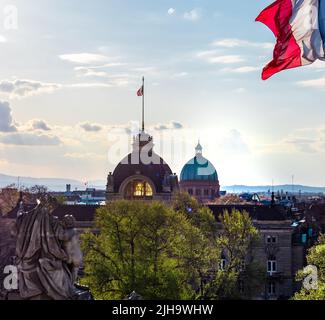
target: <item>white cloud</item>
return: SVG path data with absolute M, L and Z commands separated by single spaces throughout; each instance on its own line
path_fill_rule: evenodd
M 157 131 L 172 130 L 174 130 L 183 129 L 184 127 L 182 123 L 175 121 L 171 121 L 170 123 L 164 124 L 159 124 L 155 125 L 153 129 Z
M 66 61 L 77 64 L 90 64 L 103 63 L 108 61 L 109 59 L 107 56 L 99 54 L 87 53 L 77 53 L 75 54 L 64 54 L 59 56 L 60 60 Z
M 188 76 L 189 74 L 186 72 L 178 72 L 180 73 L 176 73 L 172 75 L 172 78 L 183 78 Z
M 274 44 L 272 43 L 264 42 L 258 43 L 260 42 L 253 42 L 245 40 L 242 40 L 234 38 L 225 38 L 227 39 L 222 39 L 214 41 L 212 44 L 213 46 L 220 47 L 228 48 L 243 47 L 256 47 L 266 49 L 270 49 L 274 47 Z
M 75 159 L 88 159 L 92 160 L 96 159 L 98 160 L 102 159 L 106 159 L 106 156 L 101 154 L 91 153 L 83 153 L 85 152 L 80 153 L 74 152 L 76 153 L 68 153 L 64 154 L 65 159 L 66 158 Z
M 258 71 L 262 68 L 250 66 L 243 66 L 241 67 L 235 68 L 231 69 L 231 68 L 224 69 L 224 71 L 230 72 L 243 74 L 245 73 L 249 73 L 257 71 Z
M 111 88 L 112 86 L 111 84 L 107 83 L 102 83 L 98 82 L 96 83 L 78 83 L 67 85 L 66 86 L 66 87 L 71 88 Z
M 200 13 L 197 9 L 193 9 L 193 10 L 184 13 L 184 19 L 191 21 L 196 21 L 200 19 L 201 18 L 201 14 Z
M 220 55 L 220 53 L 214 50 L 210 50 L 208 51 L 202 51 L 197 54 L 198 58 L 202 59 L 211 64 L 230 64 L 237 63 L 245 61 L 240 55 Z
M 10 132 L 17 131 L 17 129 L 13 123 L 13 122 L 10 105 L 8 102 L 4 102 L 0 101 L 0 132 Z
M 222 142 L 222 147 L 226 152 L 234 154 L 243 153 L 247 153 L 249 152 L 249 148 L 242 135 L 238 130 L 234 129 L 233 129 L 228 132 L 227 136 L 223 137 Z
M 51 131 L 51 129 L 47 123 L 43 120 L 39 119 L 33 119 L 35 120 L 31 120 L 30 125 L 31 129 L 33 130 L 50 131 Z
M 22 132 L 18 133 L 12 133 L 0 136 L 0 143 L 7 144 L 7 145 L 28 146 L 56 146 L 62 143 L 61 142 L 61 141 L 58 137 L 50 135 L 38 134 Z
M 239 94 L 247 92 L 246 91 L 246 89 L 241 87 L 236 89 L 235 88 L 234 92 Z
M 88 122 L 84 123 L 79 124 L 80 127 L 87 132 L 98 132 L 102 130 L 102 126 L 98 124 L 91 124 Z
M 325 88 L 325 77 L 322 77 L 322 78 L 310 80 L 306 80 L 297 82 L 298 85 L 300 86 L 307 87 L 324 88 Z
M 318 140 L 302 137 L 304 138 L 298 138 L 290 138 L 286 140 L 285 139 L 285 143 L 293 146 L 299 151 L 307 153 L 313 153 L 317 152 L 316 147 L 315 149 L 315 144 L 317 141 Z
M 31 96 L 43 93 L 51 93 L 61 87 L 61 85 L 53 83 L 45 83 L 37 81 L 20 79 L 14 80 L 4 80 L 0 82 L 0 94 L 10 97 L 15 98 Z
M 176 12 L 177 11 L 173 8 L 169 8 L 168 11 L 168 15 L 172 15 L 171 16 L 175 14 Z

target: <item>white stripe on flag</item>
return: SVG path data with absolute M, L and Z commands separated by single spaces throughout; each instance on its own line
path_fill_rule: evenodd
M 325 59 L 325 56 L 323 42 L 320 32 L 319 27 L 318 13 L 319 7 L 319 0 L 292 0 L 292 17 L 290 23 L 294 37 L 301 50 L 302 65 L 307 65 L 313 62 L 318 59 Z

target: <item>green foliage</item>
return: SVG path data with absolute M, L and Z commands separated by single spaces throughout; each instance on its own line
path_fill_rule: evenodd
M 229 298 L 236 299 L 241 297 L 238 291 L 238 280 L 249 276 L 257 270 L 253 262 L 248 263 L 245 272 L 241 272 L 238 268 L 243 258 L 247 257 L 251 246 L 257 237 L 257 233 L 247 213 L 241 213 L 235 210 L 231 213 L 225 212 L 218 223 L 209 208 L 199 206 L 196 200 L 184 194 L 179 194 L 172 207 L 159 202 L 121 201 L 111 202 L 105 207 L 98 209 L 96 216 L 96 227 L 99 231 L 98 235 L 88 232 L 82 236 L 82 247 L 85 257 L 85 276 L 81 282 L 89 286 L 96 299 L 122 299 L 134 291 L 141 295 L 144 299 L 224 299 Z M 217 271 L 220 263 L 221 252 L 226 251 L 230 259 L 225 272 Z M 246 295 L 253 293 L 253 288 L 248 288 Z
M 295 300 L 320 300 L 325 301 L 325 236 L 324 234 L 320 236 L 317 244 L 309 250 L 307 257 L 307 261 L 308 265 L 312 265 L 317 267 L 317 289 L 307 289 L 303 287 L 301 289 L 293 298 Z M 300 282 L 304 280 L 308 275 L 309 277 L 309 272 L 305 272 L 302 270 L 297 273 L 296 280 Z
M 180 192 L 175 195 L 173 202 L 173 209 L 178 212 L 181 212 L 185 214 L 188 214 L 196 212 L 199 210 L 200 206 L 197 200 L 186 192 Z
M 224 270 L 217 269 L 213 280 L 207 285 L 201 298 L 206 299 L 234 299 L 247 298 L 253 296 L 263 278 L 264 273 L 260 265 L 254 262 L 251 250 L 258 240 L 258 232 L 247 212 L 242 212 L 234 210 L 230 213 L 226 210 L 224 214 L 219 216 L 222 230 L 216 240 L 216 245 L 219 250 L 225 257 L 227 261 Z M 244 293 L 239 292 L 239 282 L 243 281 Z
M 122 299 L 133 291 L 135 291 L 146 299 L 182 299 L 191 298 L 194 294 L 190 282 L 191 278 L 195 278 L 197 269 L 204 269 L 205 263 L 204 259 L 209 261 L 207 251 L 202 250 L 207 241 L 199 230 L 189 222 L 188 218 L 182 212 L 176 212 L 162 203 L 154 202 L 119 201 L 110 203 L 105 207 L 98 210 L 96 220 L 96 226 L 101 230 L 99 235 L 88 233 L 82 236 L 82 246 L 85 253 L 86 276 L 83 280 L 91 289 L 97 299 Z

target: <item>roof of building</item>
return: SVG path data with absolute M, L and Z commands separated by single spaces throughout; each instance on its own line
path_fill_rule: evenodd
M 195 156 L 195 157 L 186 163 L 181 172 L 180 179 L 180 181 L 210 181 L 217 182 L 218 180 L 218 175 L 216 170 L 212 163 L 208 160 L 202 156 L 198 157 L 199 156 Z
M 282 221 L 286 220 L 291 219 L 290 214 L 284 207 L 280 206 L 269 206 L 247 205 L 220 205 L 212 204 L 208 206 L 217 219 L 225 210 L 231 211 L 232 209 L 236 209 L 242 211 L 247 211 L 253 220 L 268 221 Z M 66 215 L 73 215 L 77 221 L 93 221 L 95 217 L 96 210 L 101 207 L 98 205 L 60 205 L 51 213 L 61 219 Z M 10 219 L 16 219 L 17 216 L 18 206 L 9 213 L 6 217 Z M 34 207 L 30 206 L 26 206 L 25 210 L 30 210 Z
M 207 159 L 203 157 L 202 152 L 202 146 L 199 142 L 195 149 L 196 153 L 195 157 L 188 161 L 183 168 L 180 177 L 180 181 L 205 181 L 218 182 L 218 175 L 216 170 L 212 163 Z
M 286 220 L 291 219 L 290 215 L 286 209 L 282 206 L 274 206 L 252 205 L 239 205 L 237 204 L 221 205 L 212 204 L 208 206 L 217 219 L 226 209 L 229 213 L 234 209 L 248 212 L 250 216 L 253 220 L 266 221 L 282 221 Z
M 114 179 L 114 192 L 118 193 L 121 185 L 126 179 L 134 175 L 141 175 L 146 177 L 150 179 L 154 184 L 157 193 L 163 192 L 162 184 L 164 179 L 166 175 L 172 175 L 172 171 L 166 162 L 158 155 L 152 150 L 153 146 L 152 139 L 153 138 L 143 133 L 145 141 L 141 139 L 140 144 L 140 149 L 134 145 L 132 153 L 128 155 L 118 164 L 113 173 Z M 145 146 L 145 153 L 140 152 Z M 138 140 L 135 140 L 135 143 L 139 142 Z

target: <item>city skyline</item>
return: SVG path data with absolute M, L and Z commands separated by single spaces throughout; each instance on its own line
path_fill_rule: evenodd
M 71 178 L 82 181 L 103 180 L 130 148 L 131 137 L 141 120 L 141 99 L 136 96 L 143 75 L 146 79 L 146 131 L 153 136 L 156 150 L 178 174 L 185 163 L 193 156 L 198 139 L 203 147 L 203 153 L 216 167 L 221 185 L 265 185 L 290 183 L 293 174 L 297 184 L 324 186 L 325 176 L 322 166 L 325 160 L 325 130 L 323 100 L 325 96 L 325 62 L 318 62 L 310 66 L 284 72 L 265 82 L 259 77 L 263 66 L 271 60 L 275 40 L 271 32 L 254 20 L 260 11 L 271 2 L 266 0 L 247 3 L 236 0 L 236 13 L 232 4 L 213 1 L 126 1 L 122 2 L 97 0 L 90 3 L 73 1 L 32 1 L 28 3 L 18 0 L 8 3 L 12 8 L 0 5 L 0 61 L 0 173 L 19 176 Z M 17 9 L 17 28 L 6 28 L 6 20 Z

